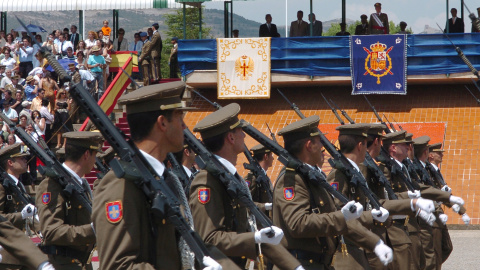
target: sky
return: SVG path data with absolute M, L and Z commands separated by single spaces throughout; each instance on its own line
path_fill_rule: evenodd
M 401 21 L 405 21 L 412 30 L 416 33 L 422 32 L 426 25 L 437 28 L 436 22 L 443 28 L 446 20 L 446 0 L 389 0 L 382 2 L 382 12 L 388 15 L 389 19 L 397 24 Z M 279 26 L 285 25 L 286 19 L 289 25 L 291 21 L 296 20 L 296 14 L 298 10 L 303 10 L 305 22 L 310 9 L 310 0 L 252 0 L 248 1 L 233 1 L 233 12 L 248 19 L 263 23 L 265 23 L 264 16 L 268 13 L 272 14 L 273 23 Z M 341 0 L 313 0 L 313 11 L 316 15 L 317 20 L 324 21 L 341 18 Z M 369 15 L 375 11 L 374 4 L 379 0 L 346 0 L 347 7 L 346 12 L 346 18 L 353 20 L 360 20 L 360 15 L 365 14 Z M 223 10 L 224 6 L 223 2 L 204 2 L 206 9 L 218 9 Z M 465 0 L 465 3 L 473 13 L 477 7 L 480 6 L 478 0 Z M 460 8 L 461 4 L 461 0 L 449 0 L 449 9 L 455 7 L 458 11 L 458 16 L 461 16 Z M 471 23 L 465 8 L 465 31 L 470 33 Z M 283 36 L 285 33 L 279 33 Z

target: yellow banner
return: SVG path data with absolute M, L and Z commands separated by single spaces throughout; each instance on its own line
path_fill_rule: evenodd
M 245 99 L 264 98 L 269 98 L 271 89 L 270 58 L 271 54 L 270 45 L 271 38 L 221 38 L 217 39 L 217 86 L 219 99 L 236 99 L 241 98 Z

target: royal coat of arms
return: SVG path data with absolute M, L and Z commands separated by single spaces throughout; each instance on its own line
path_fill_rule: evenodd
M 377 78 L 377 84 L 380 84 L 380 78 L 388 74 L 393 75 L 391 71 L 392 67 L 392 60 L 389 54 L 393 47 L 393 46 L 387 49 L 387 45 L 379 42 L 370 45 L 370 50 L 364 47 L 362 48 L 366 51 L 368 55 L 365 61 L 365 68 L 366 72 L 363 74 L 365 75 L 369 74 Z

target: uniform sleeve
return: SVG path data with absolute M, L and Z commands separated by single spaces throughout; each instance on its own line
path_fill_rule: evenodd
M 85 245 L 95 243 L 95 235 L 90 224 L 76 226 L 63 223 L 67 212 L 64 198 L 60 195 L 62 191 L 60 185 L 50 178 L 46 178 L 38 187 L 36 201 L 40 223 L 41 230 L 44 237 L 44 240 L 47 245 L 75 245 L 73 246 Z M 42 194 L 49 192 L 51 198 L 48 203 L 44 203 L 42 199 Z
M 287 230 L 292 237 L 299 238 L 311 238 L 342 234 L 346 228 L 346 223 L 343 214 L 339 211 L 327 213 L 312 213 L 310 203 L 310 194 L 300 176 L 296 175 L 295 180 L 296 184 L 293 190 L 294 194 L 292 199 L 286 199 L 284 195 L 283 176 L 277 184 L 276 183 L 274 198 L 274 207 L 280 210 L 281 219 L 286 223 L 284 228 L 282 224 L 282 229 Z
M 8 252 L 30 269 L 37 269 L 40 264 L 48 260 L 47 256 L 36 247 L 33 243 L 23 232 L 16 228 L 8 221 L 1 217 L 0 222 L 0 242 L 2 247 Z
M 7 199 L 6 191 L 5 190 L 3 186 L 4 185 L 0 185 L 0 212 L 3 217 L 4 217 L 16 227 L 14 228 L 22 229 L 24 225 L 24 220 L 22 219 L 21 212 L 13 213 L 6 213 L 5 211 L 5 207 Z
M 395 215 L 407 215 L 412 214 L 411 203 L 411 199 L 399 199 L 397 200 L 385 200 L 382 205 L 384 208 L 388 210 L 390 214 L 389 213 L 390 216 Z
M 370 231 L 365 227 L 356 219 L 347 221 L 348 232 L 344 234 L 349 240 L 353 242 L 359 246 L 367 249 L 373 252 L 373 250 L 380 239 L 379 236 Z M 371 212 L 370 215 L 371 217 Z
M 327 177 L 327 182 L 331 183 L 329 184 L 335 183 L 337 188 L 337 191 L 344 195 L 350 200 L 354 200 L 347 195 L 350 194 L 348 187 L 346 175 L 335 169 L 333 169 L 329 174 Z M 335 203 L 337 207 L 342 207 L 345 205 L 337 198 L 335 198 Z
M 196 231 L 205 242 L 214 245 L 227 256 L 239 257 L 244 256 L 252 259 L 256 258 L 256 252 L 254 236 L 253 232 L 240 233 L 234 232 L 228 232 L 225 226 L 224 194 L 223 186 L 215 179 L 207 179 L 207 173 L 202 170 L 194 179 L 191 187 L 189 201 Z M 199 193 L 200 189 L 209 189 L 209 199 L 202 202 L 199 198 Z
M 419 183 L 420 189 L 421 197 L 435 201 L 440 201 L 444 203 L 449 203 L 450 201 L 450 193 L 434 188 L 428 185 L 420 184 Z
M 283 270 L 291 270 L 296 268 L 301 265 L 299 261 L 281 244 L 277 245 L 263 244 L 261 246 L 262 251 L 265 256 L 270 262 L 274 262 L 276 269 Z
M 113 172 L 109 172 L 100 182 L 96 190 L 92 217 L 97 235 L 97 247 L 100 263 L 103 269 L 134 269 L 151 270 L 155 269 L 153 265 L 142 261 L 139 254 L 142 248 L 140 233 L 146 228 L 142 224 L 141 216 L 145 207 L 145 203 L 138 199 L 145 197 L 133 183 L 120 179 L 115 178 Z M 122 201 L 123 213 L 123 217 L 118 223 L 112 223 L 107 220 L 106 202 Z M 123 195 L 128 193 L 128 197 Z

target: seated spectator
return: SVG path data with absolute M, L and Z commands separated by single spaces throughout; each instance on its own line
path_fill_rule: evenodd
M 5 91 L 5 86 L 11 84 L 12 84 L 12 79 L 11 81 L 13 71 L 10 69 L 6 69 L 5 73 L 5 77 L 2 78 L 0 82 L 0 89 L 2 92 Z
M 21 78 L 17 73 L 16 75 L 12 76 L 11 80 L 12 82 L 11 87 L 12 93 L 16 92 L 20 92 L 19 91 L 23 93 L 24 89 L 24 87 L 23 86 L 19 84 L 19 82 Z
M 48 49 L 52 52 L 52 54 L 56 55 L 57 53 L 55 43 L 55 36 L 52 32 L 48 37 L 46 41 L 42 44 L 42 47 L 46 47 Z
M 29 124 L 32 123 L 31 113 L 32 115 L 31 106 L 32 103 L 30 101 L 24 100 L 22 103 L 22 108 L 24 108 L 20 111 L 19 116 L 26 115 L 27 117 L 27 121 Z
M 4 93 L 4 97 L 0 102 L 3 105 L 0 108 L 1 109 L 3 110 L 4 108 L 4 104 L 8 104 L 9 106 L 13 106 L 11 105 L 15 104 L 15 100 L 12 96 L 12 91 L 10 90 L 5 90 Z
M 32 111 L 38 110 L 38 112 L 41 108 L 42 101 L 45 95 L 45 90 L 39 87 L 37 95 L 34 99 L 33 97 L 31 108 Z
M 88 34 L 88 39 L 85 40 L 86 48 L 88 50 L 90 50 L 94 46 L 96 45 L 96 41 L 98 38 L 97 33 L 94 31 L 89 31 Z M 86 54 L 88 54 L 87 52 Z
M 0 149 L 7 147 L 8 145 L 6 142 L 6 138 L 5 140 L 4 136 L 0 136 Z M 3 121 L 1 125 L 3 126 Z M 5 131 L 0 131 L 3 132 Z
M 118 51 L 127 51 L 129 47 L 128 41 L 125 37 L 124 39 L 125 31 L 122 27 L 118 31 L 118 38 L 115 38 L 113 42 L 113 49 L 115 52 Z
M 130 43 L 129 50 L 130 51 L 134 51 L 138 52 L 141 51 L 141 47 L 143 46 L 143 43 L 140 38 L 140 34 L 139 33 L 135 33 L 134 36 L 134 42 Z
M 5 114 L 12 122 L 17 123 L 18 119 L 18 113 L 13 109 L 11 109 L 11 104 L 7 101 L 3 101 L 2 106 L 3 104 L 3 114 Z
M 19 116 L 20 114 L 20 113 L 23 109 L 22 102 L 23 104 L 23 100 L 22 93 L 20 92 L 16 92 L 15 95 L 15 100 L 14 98 L 15 103 L 11 105 L 11 108 L 18 112 L 17 113 Z
M 350 33 L 346 31 L 346 24 L 344 23 L 340 23 L 341 31 L 336 33 L 336 36 L 349 36 L 350 34 Z
M 64 57 L 63 55 L 63 59 L 68 59 L 74 61 L 76 57 L 75 56 L 73 50 L 73 48 L 69 48 L 71 47 L 67 48 L 67 53 Z
M 88 49 L 87 48 L 86 44 L 84 40 L 80 40 L 82 41 L 79 41 L 76 49 L 76 53 L 78 56 L 78 52 L 84 52 Z
M 40 110 L 40 115 L 45 118 L 45 122 L 46 126 L 45 131 L 45 140 L 48 142 L 52 136 L 52 133 L 51 126 L 53 123 L 54 119 L 54 115 L 50 112 L 48 108 L 49 106 L 49 99 L 47 98 L 43 98 L 42 101 L 42 105 Z
M 2 51 L 4 56 L 4 57 L 0 62 L 1 65 L 5 65 L 6 69 L 12 70 L 13 71 L 18 70 L 18 67 L 16 59 L 12 57 L 11 50 L 9 47 L 5 46 Z
M 1 119 L 0 122 L 0 136 L 2 140 L 2 141 L 6 142 L 7 140 L 8 135 L 9 135 L 8 131 L 3 130 L 4 128 L 4 123 Z
M 18 122 L 17 127 L 19 127 L 23 129 L 24 130 L 26 130 L 27 126 L 27 120 L 28 120 L 26 116 L 24 115 L 23 115 L 19 117 L 19 124 Z
M 80 70 L 86 70 L 85 63 L 86 65 L 85 55 L 83 51 L 77 51 L 75 62 L 77 63 L 77 68 Z

